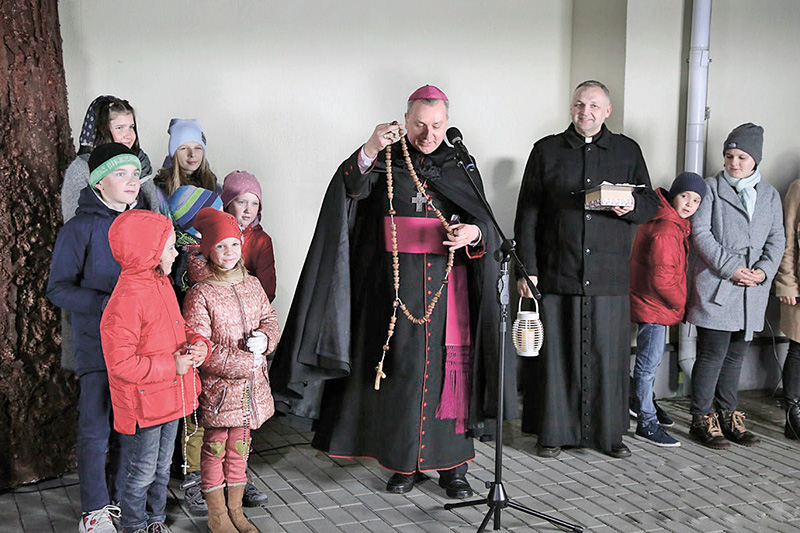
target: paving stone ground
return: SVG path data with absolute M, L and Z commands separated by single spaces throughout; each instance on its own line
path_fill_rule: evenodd
M 783 415 L 778 402 L 767 393 L 743 393 L 741 405 L 748 413 L 748 425 L 761 435 L 763 444 L 752 448 L 733 446 L 729 451 L 714 451 L 693 443 L 688 436 L 688 399 L 665 400 L 660 404 L 677 420 L 670 432 L 681 441 L 681 448 L 658 448 L 633 438 L 635 423 L 625 441 L 634 454 L 629 459 L 614 459 L 589 449 L 567 449 L 557 459 L 540 459 L 534 455 L 535 437 L 520 433 L 518 421 L 506 424 L 503 475 L 504 487 L 513 501 L 599 533 L 624 532 L 800 532 L 800 443 L 786 440 L 782 435 Z M 477 530 L 488 508 L 484 505 L 447 511 L 442 506 L 449 501 L 434 477 L 406 495 L 390 495 L 382 491 L 390 474 L 371 460 L 332 460 L 309 446 L 310 434 L 298 432 L 271 420 L 255 434 L 250 468 L 256 484 L 270 495 L 268 504 L 245 512 L 262 532 L 367 533 L 469 533 Z M 79 497 L 76 473 L 0 494 L 0 532 L 57 533 L 77 531 Z M 169 523 L 174 533 L 206 532 L 205 519 L 190 516 L 183 503 L 178 480 L 171 481 L 168 508 Z M 485 495 L 484 482 L 493 480 L 494 444 L 476 442 L 476 458 L 467 475 L 474 489 Z M 544 520 L 508 508 L 501 513 L 502 530 L 517 532 L 551 532 L 562 531 Z

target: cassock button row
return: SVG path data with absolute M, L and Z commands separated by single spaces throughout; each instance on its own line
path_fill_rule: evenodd
M 349 172 L 347 171 L 345 171 L 344 174 L 345 176 L 349 176 Z
M 586 220 L 590 220 L 592 219 L 592 215 L 587 213 L 585 216 Z
M 425 435 L 425 431 L 424 430 L 420 433 L 423 435 Z
M 423 443 L 421 446 L 421 449 L 424 449 L 425 447 L 425 446 Z
M 432 277 L 428 276 L 427 279 L 428 281 L 432 281 Z
M 589 178 L 587 178 L 586 181 L 586 183 L 591 183 L 591 179 Z
M 426 421 L 427 419 L 426 415 L 425 417 L 424 415 L 422 418 L 423 421 Z
M 585 253 L 588 254 L 590 254 L 591 251 L 588 247 L 586 250 L 585 248 Z M 587 283 L 588 285 L 588 282 Z
M 427 294 L 431 295 L 429 294 L 432 294 L 432 292 L 433 291 L 429 290 L 428 289 Z M 588 285 L 588 282 L 587 283 Z
M 433 266 L 432 265 L 432 263 L 428 262 L 427 265 L 429 267 Z
M 590 285 L 590 281 L 589 280 L 585 280 L 584 283 L 585 286 L 589 286 Z
M 428 403 L 427 405 L 427 402 L 424 402 L 423 405 L 423 407 L 427 407 Z

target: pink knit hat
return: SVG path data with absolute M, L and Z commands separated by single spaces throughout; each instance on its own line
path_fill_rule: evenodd
M 426 85 L 419 88 L 410 95 L 408 99 L 409 102 L 422 99 L 434 99 L 448 101 L 448 99 L 444 92 L 437 87 L 432 85 Z
M 223 207 L 227 207 L 234 199 L 243 194 L 248 192 L 254 194 L 262 204 L 262 190 L 259 182 L 255 176 L 248 172 L 236 170 L 227 175 L 224 180 L 221 196 Z

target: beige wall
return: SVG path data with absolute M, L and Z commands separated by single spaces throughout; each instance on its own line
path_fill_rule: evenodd
M 722 145 L 728 133 L 740 123 L 753 122 L 765 128 L 764 152 L 761 168 L 763 177 L 784 193 L 792 181 L 800 176 L 800 134 L 794 127 L 800 115 L 794 104 L 798 99 L 797 89 L 800 85 L 800 3 L 795 0 L 764 0 L 757 2 L 742 0 L 728 0 L 713 4 L 710 50 L 712 62 L 710 66 L 709 100 L 710 112 L 706 173 L 710 175 L 722 169 Z
M 126 16 L 119 3 L 106 0 L 74 0 L 59 3 L 70 108 L 70 121 L 76 143 L 87 104 L 100 93 L 125 97 L 136 107 L 142 146 L 157 167 L 166 155 L 168 122 L 171 117 L 199 118 L 208 138 L 208 158 L 220 180 L 233 169 L 251 170 L 261 181 L 264 189 L 264 226 L 275 241 L 278 278 L 277 311 L 285 319 L 326 185 L 339 163 L 367 139 L 378 122 L 402 118 L 408 94 L 427 82 L 440 86 L 451 98 L 451 124 L 459 126 L 471 151 L 478 159 L 488 193 L 506 230 L 511 232 L 513 210 L 523 168 L 534 139 L 566 127 L 570 63 L 570 3 L 526 0 L 495 2 L 472 0 L 387 2 L 382 0 L 350 2 L 247 0 L 224 2 L 205 0 L 136 1 Z

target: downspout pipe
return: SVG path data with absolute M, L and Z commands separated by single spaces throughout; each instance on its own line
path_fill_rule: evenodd
M 691 40 L 689 63 L 685 155 L 684 170 L 704 176 L 704 167 L 707 120 L 708 116 L 707 108 L 708 70 L 710 61 L 709 50 L 712 0 L 694 0 L 693 5 Z M 689 395 L 692 371 L 696 357 L 696 335 L 692 334 L 692 326 L 686 323 L 681 323 L 679 330 L 678 361 L 680 368 L 683 372 L 686 386 L 685 393 Z

